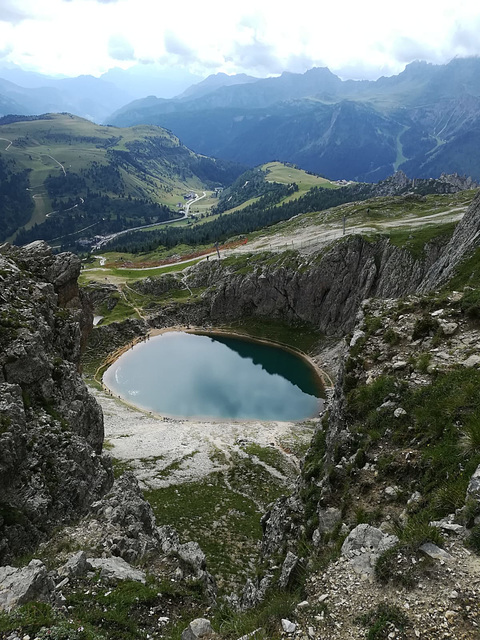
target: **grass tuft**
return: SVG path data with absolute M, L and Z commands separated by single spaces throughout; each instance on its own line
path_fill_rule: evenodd
M 402 633 L 402 637 L 395 634 L 395 638 L 403 637 L 403 632 L 409 624 L 408 618 L 398 606 L 385 602 L 377 604 L 377 607 L 360 616 L 359 620 L 364 626 L 368 627 L 367 636 L 367 640 L 379 640 L 388 637 L 391 632 L 397 629 Z

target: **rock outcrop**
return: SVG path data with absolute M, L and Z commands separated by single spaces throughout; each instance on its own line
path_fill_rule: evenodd
M 81 268 L 79 258 L 71 254 L 54 255 L 44 242 L 36 242 L 22 249 L 3 244 L 0 248 L 0 486 L 0 563 L 42 541 L 52 528 L 86 512 L 92 502 L 106 492 L 113 482 L 110 460 L 102 455 L 103 433 L 103 419 L 100 407 L 87 390 L 79 374 L 81 347 L 91 326 L 91 314 L 76 283 Z
M 66 546 L 79 547 L 88 551 L 88 563 L 103 571 L 103 575 L 107 575 L 115 569 L 121 572 L 123 564 L 114 562 L 115 557 L 126 563 L 149 568 L 151 561 L 163 556 L 169 559 L 170 571 L 180 580 L 200 582 L 209 600 L 215 602 L 217 591 L 215 580 L 207 570 L 205 555 L 197 543 L 192 541 L 181 544 L 179 535 L 175 529 L 169 526 L 158 526 L 151 505 L 145 499 L 133 472 L 126 472 L 117 479 L 109 492 L 101 499 L 92 504 L 90 512 L 77 525 L 63 528 L 62 537 Z M 59 575 L 67 575 L 78 570 L 78 562 L 82 563 L 82 555 L 71 559 L 58 570 Z M 102 555 L 100 561 L 91 559 Z M 101 562 L 107 558 L 108 562 Z
M 39 560 L 33 559 L 26 567 L 18 568 L 7 566 L 0 567 L 0 611 L 8 611 L 13 608 L 32 601 L 41 601 L 48 602 L 51 600 L 55 585 L 53 577 L 49 575 L 47 569 L 43 563 Z
M 399 542 L 396 536 L 383 533 L 380 529 L 366 524 L 360 524 L 351 531 L 343 543 L 341 550 L 342 555 L 348 559 L 353 566 L 356 572 L 363 575 L 373 575 L 376 562 L 381 554 Z
M 480 191 L 473 200 L 462 220 L 457 226 L 451 239 L 439 258 L 432 266 L 426 274 L 418 290 L 424 292 L 429 291 L 445 283 L 448 279 L 452 277 L 455 269 L 460 262 L 471 253 L 478 248 L 480 240 Z
M 420 285 L 426 273 L 439 256 L 441 248 L 438 244 L 427 247 L 425 259 L 417 260 L 407 251 L 392 245 L 385 239 L 370 243 L 357 235 L 336 243 L 326 251 L 307 258 L 298 254 L 293 254 L 252 264 L 237 272 L 228 265 L 216 261 L 200 263 L 188 276 L 189 287 L 207 287 L 201 305 L 189 305 L 203 311 L 202 315 L 212 323 L 252 316 L 274 318 L 290 323 L 309 323 L 328 335 L 343 335 L 353 329 L 358 309 L 365 298 L 376 297 L 399 297 L 415 291 Z M 158 316 L 153 316 L 152 323 L 158 323 Z
M 375 195 L 380 196 L 405 195 L 414 195 L 426 193 L 454 193 L 468 189 L 473 189 L 478 188 L 478 185 L 471 177 L 461 176 L 457 174 L 447 174 L 443 173 L 438 179 L 430 178 L 410 178 L 401 170 L 399 170 L 376 185 Z

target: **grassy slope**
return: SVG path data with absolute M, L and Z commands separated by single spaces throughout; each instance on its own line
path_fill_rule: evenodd
M 0 152 L 7 157 L 14 157 L 20 167 L 31 170 L 30 179 L 33 194 L 42 194 L 43 198 L 35 198 L 36 208 L 29 226 L 43 221 L 46 215 L 51 209 L 50 201 L 43 188 L 43 182 L 49 175 L 60 176 L 63 172 L 59 164 L 64 165 L 66 172 L 79 173 L 93 162 L 103 165 L 110 164 L 106 153 L 110 149 L 127 152 L 129 143 L 138 142 L 146 143 L 150 137 L 159 139 L 174 148 L 180 146 L 178 140 L 172 135 L 159 127 L 147 126 L 137 126 L 123 129 L 98 125 L 78 117 L 67 114 L 53 114 L 49 120 L 38 120 L 2 125 L 0 129 L 1 136 L 12 141 L 12 145 L 6 151 L 2 148 Z M 202 183 L 195 177 L 181 177 L 175 170 L 174 166 L 165 160 L 148 164 L 149 172 L 138 171 L 127 173 L 124 169 L 120 169 L 121 176 L 126 186 L 126 193 L 134 197 L 147 198 L 156 202 L 172 205 L 183 200 L 182 195 L 186 190 L 202 188 Z M 107 195 L 116 196 L 113 192 L 103 191 Z M 93 190 L 99 190 L 98 185 L 91 185 Z
M 79 281 L 81 285 L 94 281 L 104 280 L 115 281 L 115 284 L 132 282 L 149 277 L 157 277 L 163 274 L 172 272 L 181 271 L 196 264 L 201 259 L 199 258 L 177 265 L 173 264 L 157 268 L 139 270 L 135 268 L 127 269 L 129 268 L 101 267 L 88 269 L 84 269 L 80 276 Z
M 407 201 L 401 196 L 389 196 L 374 198 L 368 200 L 343 204 L 321 212 L 313 212 L 300 215 L 249 235 L 249 240 L 265 238 L 277 234 L 285 236 L 286 240 L 298 229 L 304 229 L 309 226 L 314 227 L 327 224 L 340 226 L 345 215 L 347 231 L 349 227 L 361 225 L 368 225 L 372 230 L 385 233 L 385 224 L 391 225 L 388 235 L 395 236 L 396 230 L 393 223 L 397 220 L 403 226 L 410 219 L 425 217 L 425 228 L 430 224 L 434 223 L 435 219 L 427 220 L 432 215 L 443 214 L 447 215 L 458 207 L 464 208 L 469 205 L 475 194 L 476 190 L 469 190 L 453 194 L 427 195 L 425 201 L 411 200 Z
M 298 183 L 299 190 L 295 196 L 299 197 L 311 188 L 317 186 L 325 188 L 338 188 L 335 183 L 327 179 L 283 163 L 275 161 L 263 165 L 259 168 L 267 172 L 267 180 L 271 182 L 276 182 L 284 184 L 289 184 L 293 182 Z

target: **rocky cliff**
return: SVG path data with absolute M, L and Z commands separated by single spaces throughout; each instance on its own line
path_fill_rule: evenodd
M 300 567 L 306 547 L 310 564 L 304 594 L 304 607 L 296 612 L 297 633 L 309 629 L 308 636 L 342 639 L 363 636 L 360 612 L 370 611 L 372 626 L 383 611 L 382 629 L 393 632 L 392 638 L 472 638 L 477 636 L 478 612 L 471 606 L 478 601 L 478 559 L 470 550 L 479 552 L 480 508 L 478 485 L 480 454 L 478 439 L 480 360 L 478 319 L 466 315 L 461 292 L 447 295 L 412 296 L 402 300 L 370 300 L 363 303 L 354 334 L 345 349 L 345 363 L 327 414 L 312 440 L 294 493 L 273 503 L 263 519 L 263 553 L 276 566 L 283 557 L 282 577 Z M 264 597 L 261 578 L 256 585 L 248 585 L 249 605 Z M 327 603 L 321 615 L 311 616 L 311 610 L 317 602 Z
M 391 245 L 386 238 L 372 243 L 358 235 L 338 242 L 327 250 L 307 258 L 295 253 L 270 256 L 263 260 L 247 259 L 245 263 L 205 262 L 198 265 L 188 278 L 190 287 L 207 287 L 203 303 L 206 307 L 208 319 L 212 322 L 230 320 L 251 316 L 275 318 L 294 324 L 298 322 L 309 323 L 327 334 L 340 335 L 352 330 L 359 305 L 363 299 L 373 297 L 397 297 L 414 291 L 421 283 L 425 274 L 441 253 L 440 244 L 429 247 L 423 260 L 415 259 L 407 250 Z
M 460 261 L 478 248 L 480 239 L 480 192 L 478 192 L 462 220 L 457 226 L 451 239 L 439 258 L 432 266 L 419 286 L 419 290 L 424 292 L 434 289 L 447 281 L 453 274 Z
M 45 243 L 37 242 L 22 249 L 3 244 L 0 249 L 0 563 L 35 545 L 45 537 L 51 529 L 78 516 L 86 510 L 92 502 L 108 490 L 113 481 L 109 459 L 102 456 L 103 432 L 103 417 L 100 407 L 87 390 L 79 374 L 80 353 L 91 323 L 91 315 L 78 288 L 77 280 L 80 270 L 80 260 L 72 254 L 54 255 Z

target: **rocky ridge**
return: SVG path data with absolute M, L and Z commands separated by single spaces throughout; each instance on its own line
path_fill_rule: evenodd
M 2 488 L 0 503 L 0 561 L 4 562 L 13 556 L 37 544 L 59 523 L 66 522 L 86 511 L 90 504 L 109 489 L 113 481 L 110 462 L 102 455 L 103 435 L 103 419 L 100 407 L 88 392 L 79 372 L 81 346 L 91 325 L 91 314 L 77 285 L 81 261 L 70 253 L 54 256 L 46 244 L 39 241 L 23 250 L 4 245 L 0 249 L 0 478 Z

